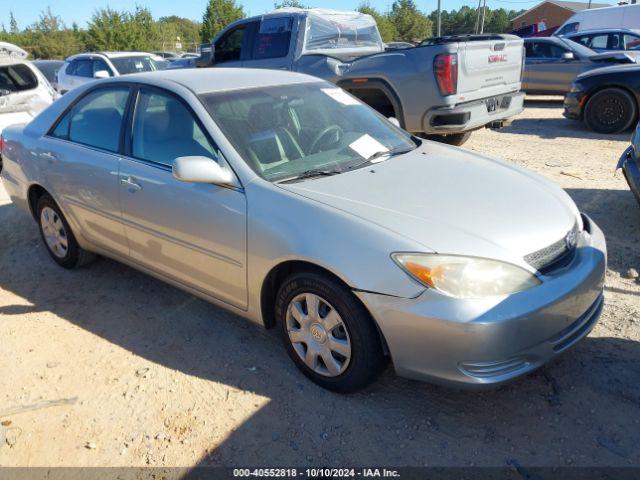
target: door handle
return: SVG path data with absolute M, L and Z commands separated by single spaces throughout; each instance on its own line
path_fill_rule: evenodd
M 131 176 L 127 176 L 125 177 L 121 177 L 120 182 L 123 184 L 127 185 L 129 191 L 132 192 L 138 191 L 142 189 L 141 185 L 135 182 L 135 179 Z
M 57 157 L 53 152 L 43 152 L 39 155 L 43 158 L 47 159 L 49 163 L 53 163 L 53 162 L 57 161 L 58 158 Z

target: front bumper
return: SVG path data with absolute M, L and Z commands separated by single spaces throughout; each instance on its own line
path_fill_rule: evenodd
M 457 133 L 477 129 L 493 123 L 503 121 L 522 112 L 525 94 L 521 92 L 514 92 L 497 97 L 500 102 L 495 111 L 489 112 L 486 102 L 492 99 L 481 99 L 449 107 L 439 107 L 428 111 L 423 118 L 423 129 L 425 134 L 446 134 Z M 502 109 L 503 101 L 508 105 Z M 510 98 L 508 102 L 503 99 Z
M 563 115 L 564 116 L 569 119 L 578 120 L 582 118 L 582 105 L 584 93 L 580 92 L 570 92 L 565 95 L 563 104 L 564 108 Z
M 501 299 L 455 299 L 428 289 L 414 299 L 400 298 L 365 292 L 356 292 L 376 321 L 386 341 L 397 374 L 404 377 L 462 386 L 480 386 L 504 383 L 534 370 L 574 345 L 591 331 L 600 316 L 603 304 L 603 290 L 606 265 L 606 247 L 604 235 L 594 222 L 587 221 L 588 228 L 581 232 L 575 256 L 569 265 L 542 277 L 543 283 L 536 287 Z
M 634 153 L 635 151 L 633 145 L 627 148 L 620 158 L 618 163 L 617 168 L 621 168 L 630 188 L 639 204 L 640 202 L 640 167 Z

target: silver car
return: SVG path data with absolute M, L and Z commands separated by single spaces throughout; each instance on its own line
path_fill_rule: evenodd
M 310 76 L 282 71 L 230 69 L 192 69 L 140 74 L 102 80 L 74 89 L 24 127 L 10 127 L 3 132 L 4 184 L 14 203 L 34 216 L 52 258 L 64 268 L 79 267 L 97 254 L 117 259 L 267 327 L 279 326 L 288 354 L 304 374 L 323 387 L 342 392 L 354 391 L 373 381 L 390 357 L 399 376 L 470 386 L 497 384 L 528 373 L 577 343 L 592 330 L 602 309 L 606 251 L 603 233 L 558 186 L 529 171 L 464 150 L 415 138 L 334 85 Z

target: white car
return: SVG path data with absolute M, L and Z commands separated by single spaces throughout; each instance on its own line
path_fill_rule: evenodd
M 65 63 L 57 73 L 58 91 L 63 94 L 77 86 L 84 84 L 94 79 L 113 77 L 127 74 L 153 71 L 162 69 L 156 60 L 157 56 L 149 53 L 141 52 L 100 52 L 96 53 L 84 53 L 71 56 L 66 59 Z
M 0 134 L 7 125 L 26 123 L 55 100 L 58 95 L 42 73 L 32 63 L 26 59 L 28 55 L 26 51 L 10 43 L 0 42 Z M 2 165 L 0 157 L 0 170 Z

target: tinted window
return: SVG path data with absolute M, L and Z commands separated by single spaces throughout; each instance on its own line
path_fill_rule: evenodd
M 215 43 L 215 61 L 216 63 L 227 61 L 240 60 L 241 56 L 241 50 L 245 32 L 246 30 L 245 26 L 241 26 L 228 33 Z
M 96 90 L 86 95 L 62 118 L 52 133 L 56 137 L 114 152 L 118 151 L 119 142 L 123 118 L 129 91 L 128 87 L 115 87 Z
M 142 90 L 139 95 L 136 107 L 133 129 L 132 150 L 133 157 L 171 166 L 175 158 L 182 156 L 204 156 L 215 159 L 217 157 L 202 130 L 191 113 L 182 102 L 173 96 L 155 91 L 148 91 Z
M 566 52 L 567 50 L 561 48 L 551 43 L 543 42 L 528 42 L 526 45 L 526 58 L 541 58 L 558 59 L 562 58 L 562 54 Z
M 288 54 L 291 35 L 291 29 L 293 22 L 293 17 L 279 17 L 277 18 L 271 18 L 263 20 L 256 35 L 253 48 L 253 59 L 260 59 L 284 57 Z
M 55 80 L 55 76 L 57 72 L 63 63 L 54 61 L 37 61 L 32 63 L 42 72 L 45 77 L 49 82 L 53 82 Z
M 65 72 L 68 75 L 74 75 L 75 73 L 76 62 L 74 60 L 67 65 Z
M 7 90 L 11 92 L 30 90 L 36 88 L 38 84 L 37 78 L 30 69 L 30 68 L 23 64 L 17 64 L 0 67 L 0 90 Z
M 74 74 L 77 76 L 93 78 L 93 64 L 92 60 L 88 59 L 81 59 L 73 62 L 76 63 Z
M 156 71 L 158 68 L 154 60 L 148 56 L 141 56 L 116 57 L 111 57 L 110 61 L 121 75 L 142 72 Z

